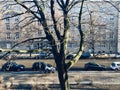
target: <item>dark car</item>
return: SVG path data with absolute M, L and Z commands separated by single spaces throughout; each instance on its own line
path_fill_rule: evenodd
M 85 70 L 98 70 L 99 71 L 106 70 L 106 67 L 103 65 L 96 64 L 95 62 L 89 62 L 85 64 L 84 67 Z
M 32 70 L 37 71 L 39 71 L 41 68 L 41 66 L 46 66 L 44 62 L 34 62 L 32 66 Z
M 48 57 L 46 56 L 48 56 L 46 52 L 43 52 L 39 53 L 39 55 L 35 56 L 35 59 L 44 59 Z
M 87 59 L 91 57 L 90 53 L 86 52 L 83 52 L 81 56 L 80 55 L 80 59 Z M 73 59 L 76 54 L 70 54 L 68 55 L 67 55 L 66 59 Z
M 66 59 L 73 59 L 76 54 L 68 54 L 66 57 Z
M 2 67 L 2 71 L 24 71 L 25 70 L 25 66 L 21 64 L 17 64 L 16 62 L 6 62 Z
M 80 55 L 80 59 L 87 59 L 91 57 L 90 53 L 86 52 L 83 52 L 81 56 Z
M 32 66 L 32 70 L 45 72 L 45 73 L 49 72 L 48 73 L 52 72 L 53 74 L 55 72 L 55 68 L 50 64 L 49 64 L 42 62 L 34 62 Z

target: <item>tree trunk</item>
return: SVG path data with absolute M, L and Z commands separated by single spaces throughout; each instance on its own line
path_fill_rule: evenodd
M 68 76 L 67 72 L 61 73 L 62 72 L 58 72 L 59 76 L 59 78 L 61 90 L 69 90 L 70 89 L 68 81 Z
M 61 90 L 70 90 L 70 88 L 68 80 L 68 74 L 65 62 L 63 62 L 65 61 L 60 58 L 57 58 L 56 62 L 57 61 L 56 63 L 58 72 L 58 76 L 60 84 L 60 86 Z
M 68 74 L 66 70 L 64 71 L 62 71 L 61 67 L 58 71 L 58 74 L 60 85 L 61 90 L 69 90 L 70 89 L 68 79 Z

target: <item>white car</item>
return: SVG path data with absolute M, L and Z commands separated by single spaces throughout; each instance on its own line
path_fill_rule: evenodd
M 116 54 L 115 57 L 117 59 L 119 59 L 120 58 L 120 54 Z
M 49 73 L 51 72 L 54 73 L 56 69 L 55 70 L 55 66 L 54 68 L 51 64 L 47 64 L 45 68 L 45 71 Z
M 113 62 L 112 64 L 111 62 L 110 68 L 113 70 L 120 70 L 120 62 Z

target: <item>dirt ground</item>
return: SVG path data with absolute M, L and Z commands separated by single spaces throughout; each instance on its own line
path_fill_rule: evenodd
M 38 72 L 7 72 L 5 73 L 0 73 L 0 76 L 3 77 L 3 81 L 1 83 L 4 88 L 9 88 L 16 90 L 20 89 L 25 90 L 32 90 L 32 88 L 40 88 L 38 89 L 33 89 L 36 90 L 60 90 L 58 89 L 59 87 L 58 85 L 59 83 L 57 75 L 57 71 L 56 73 L 46 74 L 42 74 Z M 120 90 L 120 74 L 119 72 L 115 72 L 97 71 L 79 71 L 75 72 L 69 72 L 69 81 L 71 88 L 71 90 Z M 47 89 L 42 89 L 45 88 Z M 4 89 L 6 90 L 8 89 Z

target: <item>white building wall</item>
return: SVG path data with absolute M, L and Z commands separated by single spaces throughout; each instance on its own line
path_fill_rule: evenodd
M 119 11 L 118 20 L 118 52 L 120 52 L 120 13 Z M 119 3 L 119 7 L 120 9 L 120 5 Z

